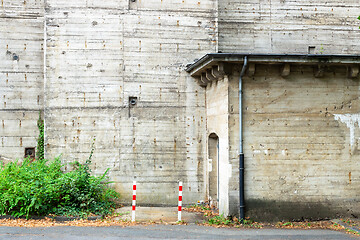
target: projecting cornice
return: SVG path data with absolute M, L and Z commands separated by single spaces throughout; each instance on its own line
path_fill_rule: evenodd
M 348 67 L 348 78 L 357 78 L 359 75 L 360 55 L 326 55 L 318 54 L 314 55 L 310 54 L 254 54 L 232 53 L 210 53 L 212 54 L 207 54 L 195 62 L 187 66 L 186 70 L 191 76 L 195 77 L 200 85 L 204 87 L 209 83 L 220 78 L 228 72 L 227 68 L 229 64 L 243 64 L 245 55 L 247 57 L 249 62 L 247 72 L 247 76 L 254 76 L 256 69 L 256 64 L 282 64 L 280 76 L 286 77 L 290 75 L 291 69 L 291 65 L 296 64 L 307 65 L 311 65 L 315 66 L 314 75 L 316 77 L 322 77 L 324 72 L 324 67 L 331 65 L 342 65 Z

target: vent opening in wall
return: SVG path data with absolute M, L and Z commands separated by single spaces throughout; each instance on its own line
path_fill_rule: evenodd
M 35 159 L 35 148 L 31 147 L 33 148 L 25 148 L 25 158 L 29 158 L 28 157 L 32 159 Z
M 137 103 L 137 99 L 138 101 L 137 97 L 130 96 L 129 99 L 129 105 L 131 106 L 135 106 Z
M 308 46 L 308 54 L 315 54 L 315 46 Z

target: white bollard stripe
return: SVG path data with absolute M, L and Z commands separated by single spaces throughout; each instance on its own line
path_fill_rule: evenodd
M 132 222 L 135 222 L 135 211 L 132 211 Z

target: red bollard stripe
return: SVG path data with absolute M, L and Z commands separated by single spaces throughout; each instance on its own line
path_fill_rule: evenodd
M 136 195 L 133 195 L 133 200 L 136 200 Z
M 179 196 L 179 201 L 182 201 L 182 196 Z
M 178 206 L 178 211 L 181 211 L 182 209 L 182 207 L 180 206 Z
M 133 190 L 136 190 L 136 185 L 133 185 Z
M 182 186 L 179 186 L 179 191 L 182 191 Z
M 132 210 L 135 211 L 136 206 L 132 206 Z

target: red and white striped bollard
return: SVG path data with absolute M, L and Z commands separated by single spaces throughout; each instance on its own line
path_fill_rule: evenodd
M 136 201 L 136 181 L 133 181 L 133 192 L 132 207 L 132 222 L 135 222 L 135 217 Z
M 179 182 L 179 192 L 178 207 L 178 220 L 180 223 L 181 219 L 182 203 L 182 182 Z

